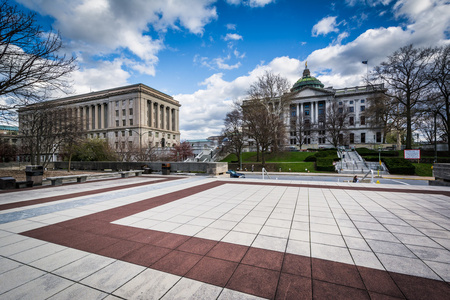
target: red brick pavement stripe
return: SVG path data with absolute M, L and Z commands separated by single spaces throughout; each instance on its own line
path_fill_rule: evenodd
M 146 185 L 160 183 L 165 181 L 181 179 L 181 178 L 172 177 L 170 178 L 164 178 L 159 180 L 146 182 L 134 183 L 136 184 L 123 185 L 95 190 L 81 192 L 61 195 L 52 197 L 48 197 L 30 200 L 11 203 L 5 204 L 0 205 L 0 211 L 10 209 L 32 205 L 35 205 L 50 202 L 62 200 L 89 195 L 92 195 L 101 193 L 129 188 L 137 187 Z M 88 181 L 84 183 L 89 183 Z
M 351 265 L 292 254 L 261 249 L 187 236 L 112 224 L 109 222 L 225 184 L 230 182 L 213 182 L 141 201 L 87 216 L 24 232 L 23 235 L 113 258 L 196 280 L 269 299 L 447 299 L 450 294 L 449 284 L 445 282 Z

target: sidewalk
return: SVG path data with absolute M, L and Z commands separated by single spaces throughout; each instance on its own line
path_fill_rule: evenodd
M 0 194 L 0 298 L 5 299 L 251 299 L 406 299 L 446 299 L 450 293 L 450 188 L 421 186 L 416 187 L 395 185 L 386 186 L 327 182 L 302 182 L 278 180 L 222 179 L 217 178 L 168 176 L 166 180 L 152 176 L 144 176 L 39 189 L 32 189 Z

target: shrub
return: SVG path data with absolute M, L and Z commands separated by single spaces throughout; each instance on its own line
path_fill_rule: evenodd
M 317 158 L 316 165 L 316 170 L 319 171 L 324 171 L 333 172 L 335 171 L 335 167 L 333 164 L 333 158 Z
M 414 175 L 415 173 L 415 168 L 413 164 L 412 166 L 412 163 L 405 159 L 401 158 L 383 158 L 382 160 L 386 165 L 386 166 L 389 170 L 390 173 L 395 174 L 410 175 Z

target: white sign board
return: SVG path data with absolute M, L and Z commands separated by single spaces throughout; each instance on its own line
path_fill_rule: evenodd
M 420 149 L 416 150 L 404 150 L 404 158 L 407 159 L 420 159 L 421 157 Z

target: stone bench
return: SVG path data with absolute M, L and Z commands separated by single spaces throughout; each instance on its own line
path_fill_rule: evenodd
M 15 187 L 18 189 L 22 188 L 33 187 L 33 181 L 16 181 L 15 183 Z
M 47 177 L 48 180 L 51 180 L 51 185 L 53 186 L 62 185 L 64 179 L 77 179 L 77 183 L 86 182 L 87 178 L 90 175 L 83 174 L 81 175 L 71 175 L 65 176 L 51 177 Z
M 129 171 L 122 171 L 118 172 L 121 176 L 121 178 L 125 178 L 129 177 L 129 175 L 134 173 L 136 177 L 137 176 L 141 176 L 144 171 L 145 170 L 133 170 Z

